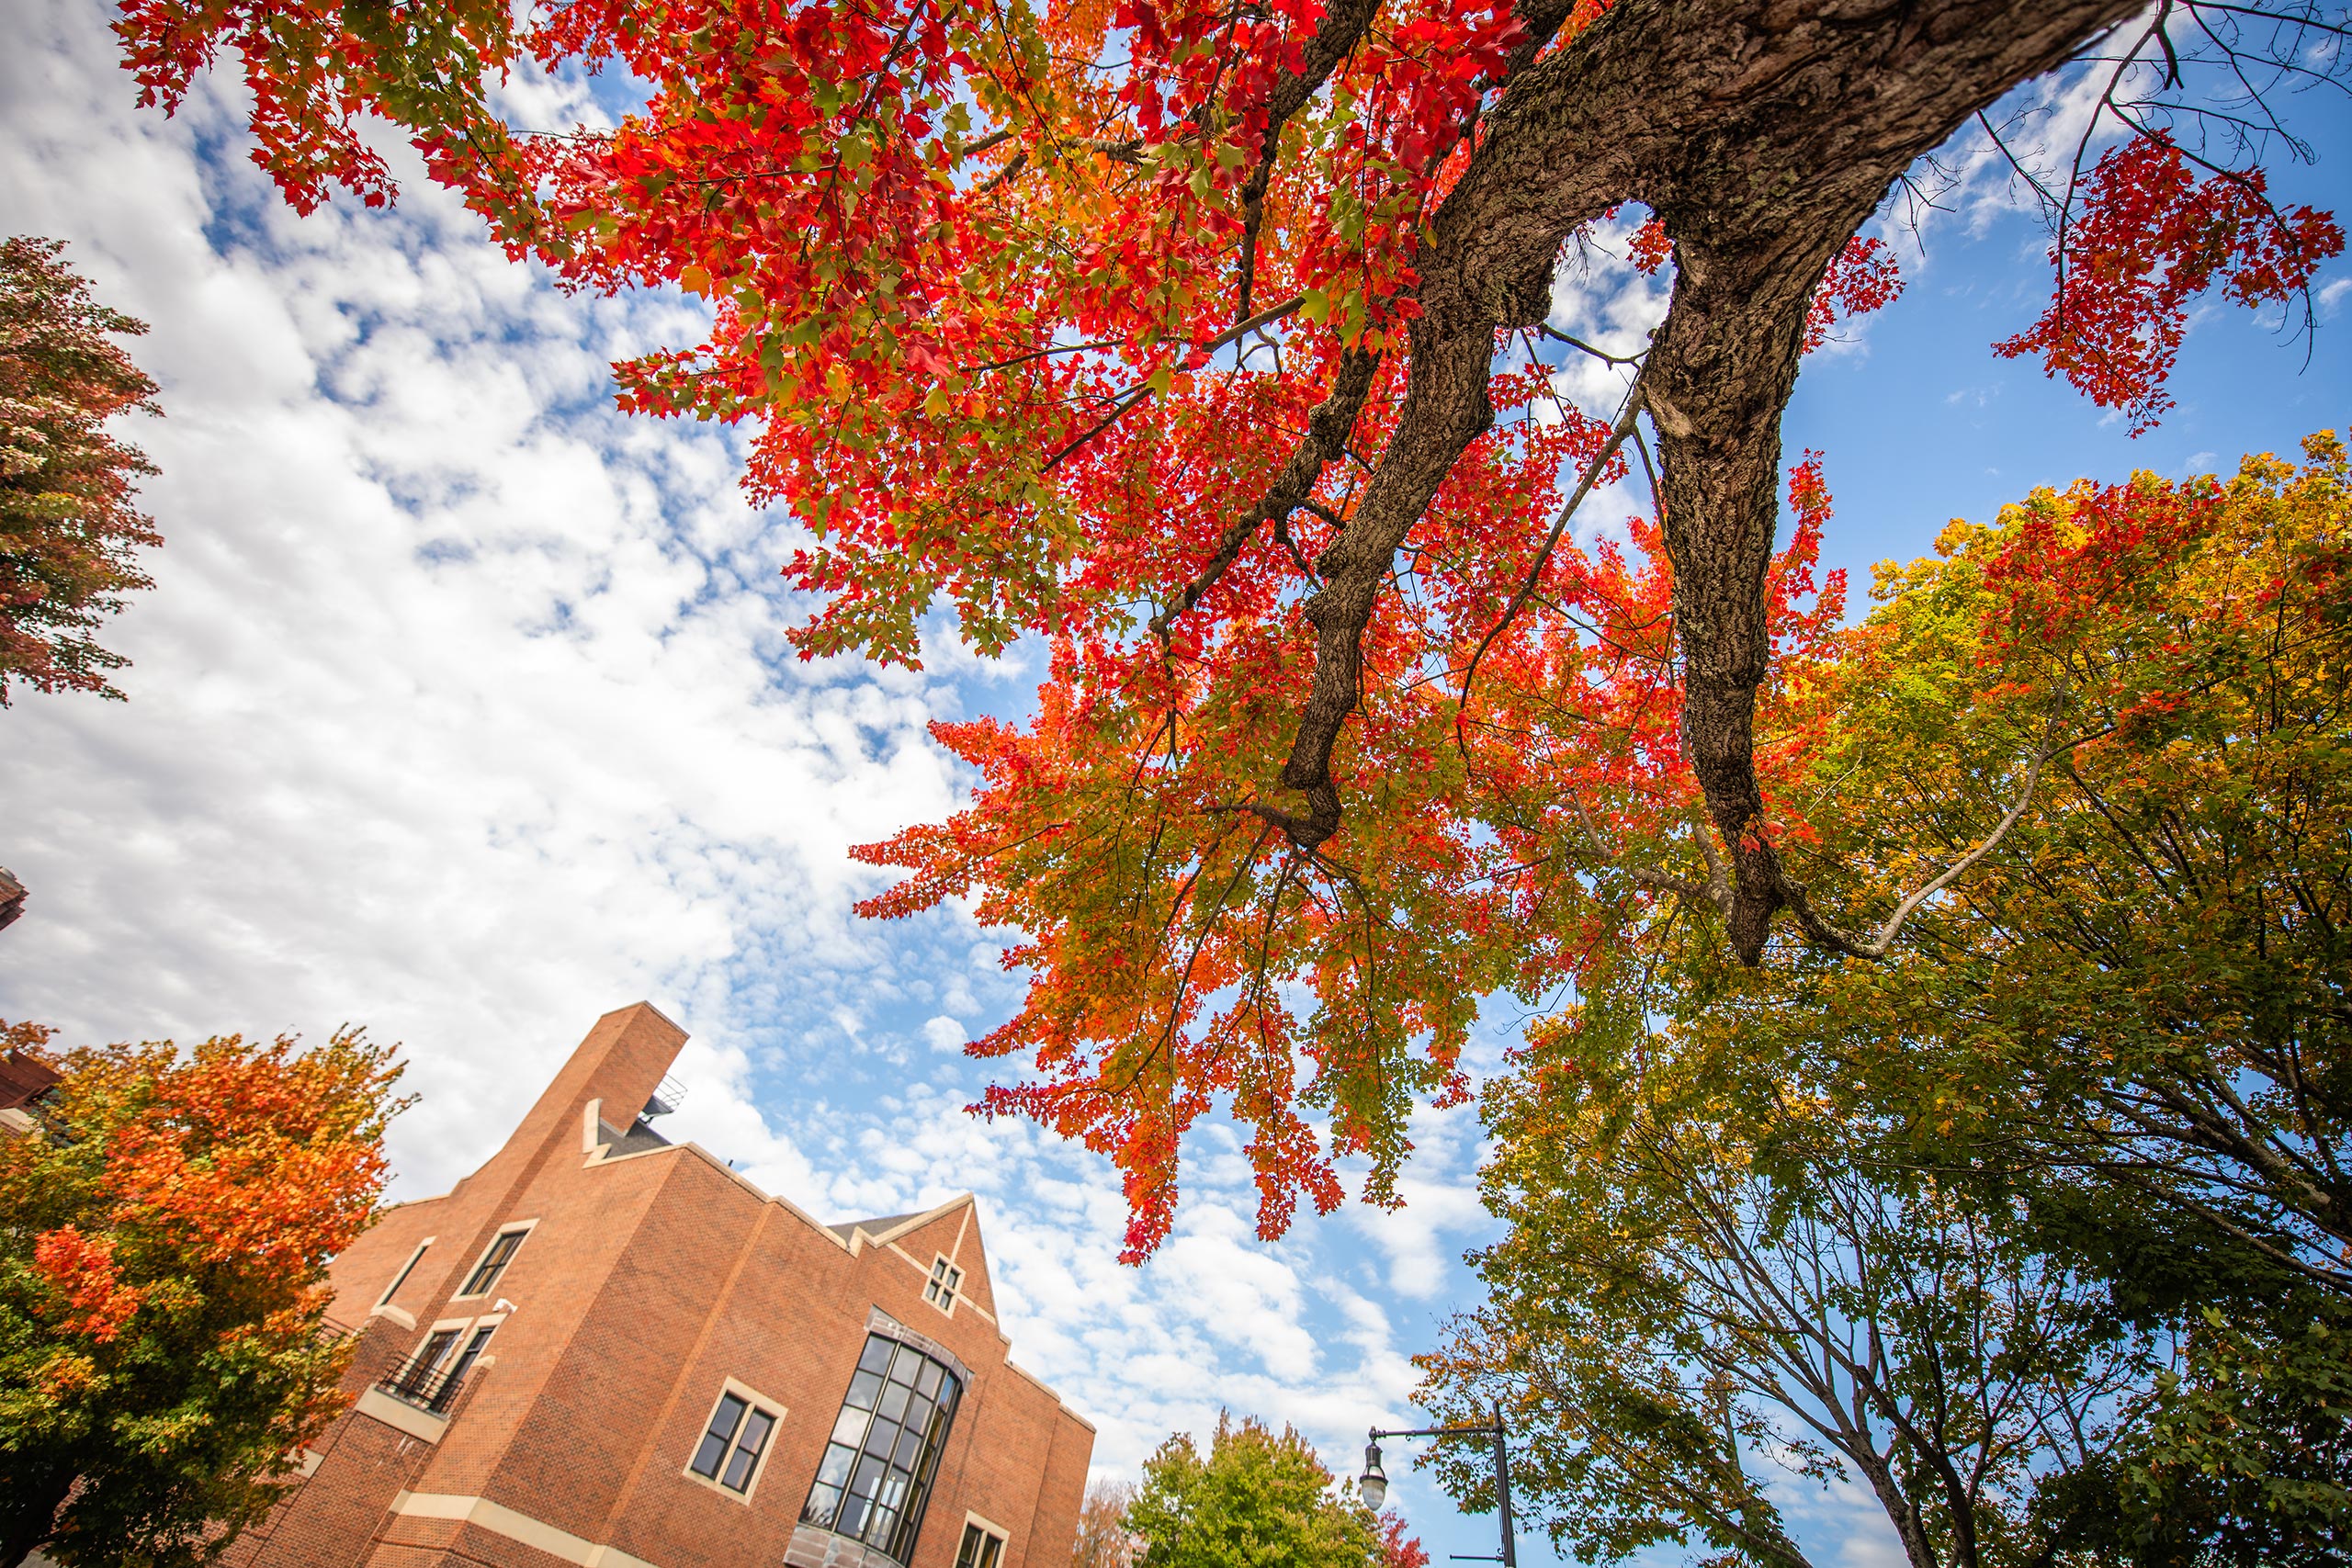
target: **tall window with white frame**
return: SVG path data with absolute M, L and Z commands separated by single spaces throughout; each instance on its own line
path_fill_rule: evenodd
M 529 1227 L 526 1225 L 505 1229 L 496 1236 L 479 1260 L 458 1294 L 459 1299 L 487 1295 L 496 1285 L 529 1232 Z
M 379 1299 L 377 1304 L 380 1306 L 391 1303 L 401 1289 L 404 1285 L 432 1245 L 433 1238 L 428 1238 L 415 1247 L 404 1265 Z
M 727 1490 L 746 1496 L 751 1493 L 769 1438 L 779 1418 L 776 1412 L 731 1389 L 721 1393 L 688 1466 L 689 1472 Z
M 801 1516 L 802 1522 L 851 1537 L 901 1564 L 910 1562 L 937 1466 L 963 1390 L 960 1378 L 943 1362 L 878 1333 L 868 1337 Z

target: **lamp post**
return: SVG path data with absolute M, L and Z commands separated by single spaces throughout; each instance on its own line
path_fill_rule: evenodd
M 1422 1437 L 1443 1438 L 1461 1437 L 1490 1437 L 1492 1440 L 1501 1549 L 1498 1554 L 1450 1554 L 1456 1560 L 1493 1561 L 1507 1568 L 1517 1568 L 1509 1479 L 1506 1433 L 1498 1405 L 1494 1418 L 1488 1423 L 1413 1429 L 1385 1430 L 1376 1427 L 1370 1430 L 1363 1473 L 1359 1482 L 1360 1494 L 1368 1506 L 1377 1511 L 1386 1497 L 1387 1479 L 1382 1467 L 1379 1443 L 1384 1438 Z

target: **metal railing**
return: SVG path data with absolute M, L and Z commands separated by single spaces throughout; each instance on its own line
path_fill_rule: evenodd
M 436 1416 L 447 1414 L 469 1369 L 458 1364 L 462 1359 L 453 1348 L 430 1359 L 422 1353 L 410 1356 L 394 1366 L 374 1386 L 381 1392 Z
M 639 1120 L 650 1120 L 673 1113 L 683 1104 L 686 1092 L 685 1086 L 673 1076 L 665 1075 L 639 1114 Z

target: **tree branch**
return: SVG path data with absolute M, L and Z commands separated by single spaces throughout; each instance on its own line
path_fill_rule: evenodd
M 1352 350 L 1342 357 L 1331 390 L 1308 417 L 1308 429 L 1263 497 L 1228 525 L 1208 564 L 1149 623 L 1152 633 L 1166 644 L 1174 620 L 1193 609 L 1230 568 L 1257 529 L 1267 522 L 1285 520 L 1290 512 L 1304 504 L 1328 465 L 1340 453 L 1369 392 L 1377 365 L 1377 355 Z
M 2026 812 L 2045 763 L 2080 740 L 2059 744 L 2053 742 L 2062 714 L 2053 712 L 2046 728 L 2043 744 L 2033 755 L 2024 784 L 2013 805 L 1989 834 L 1939 875 L 1902 900 L 1871 938 L 1861 938 L 1834 926 L 1812 909 L 1802 885 L 1787 883 L 1788 902 L 1796 923 L 1814 940 L 1850 957 L 1875 960 L 1885 957 L 1910 916 L 1922 903 L 1953 883 L 1996 847 Z

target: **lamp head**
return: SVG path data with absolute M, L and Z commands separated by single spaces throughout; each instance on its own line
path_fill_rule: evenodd
M 1379 1447 L 1375 1442 L 1368 1444 L 1365 1452 L 1365 1468 L 1359 1483 L 1360 1496 L 1367 1507 L 1378 1512 L 1385 1502 L 1388 1483 L 1382 1466 Z

